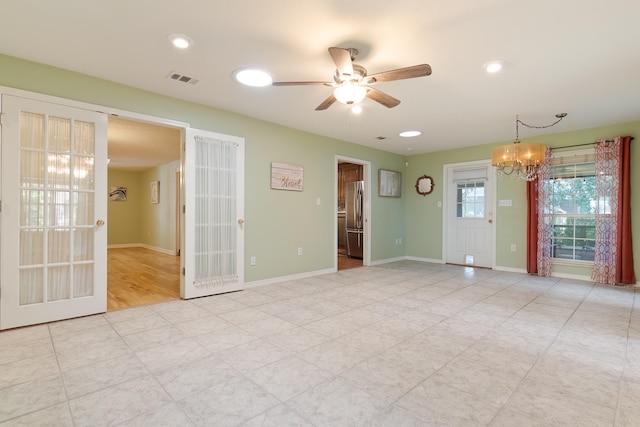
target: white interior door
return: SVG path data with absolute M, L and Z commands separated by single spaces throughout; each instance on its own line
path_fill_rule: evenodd
M 446 263 L 492 268 L 494 263 L 494 194 L 495 190 L 494 175 L 489 164 L 484 162 L 472 162 L 467 164 L 447 165 L 446 170 L 446 231 Z
M 183 153 L 184 200 L 183 217 L 184 254 L 181 258 L 182 269 L 181 284 L 181 297 L 186 299 L 233 291 L 242 289 L 244 284 L 244 138 L 235 137 L 188 128 L 185 131 L 185 149 Z
M 0 329 L 4 329 L 98 313 L 106 311 L 106 266 L 107 138 L 107 116 L 100 113 L 2 94 L 2 208 L 0 257 L 1 267 Z

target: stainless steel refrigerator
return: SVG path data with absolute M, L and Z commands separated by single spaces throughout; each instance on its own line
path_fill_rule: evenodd
M 363 258 L 364 232 L 363 203 L 364 199 L 364 181 L 347 182 L 346 195 L 346 230 L 347 256 L 355 258 Z

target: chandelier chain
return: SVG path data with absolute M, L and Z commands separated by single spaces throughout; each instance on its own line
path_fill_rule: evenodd
M 519 141 L 519 126 L 517 125 L 521 124 L 524 126 L 529 128 L 540 129 L 548 128 L 553 126 L 560 122 L 567 114 L 565 113 L 558 113 L 560 114 L 556 114 L 557 120 L 551 124 L 539 126 L 527 124 L 520 120 L 518 114 L 516 117 L 516 141 Z

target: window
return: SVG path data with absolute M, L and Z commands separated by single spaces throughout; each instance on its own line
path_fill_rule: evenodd
M 551 198 L 549 206 L 551 217 L 552 232 L 551 257 L 555 259 L 582 261 L 593 261 L 595 252 L 595 225 L 596 191 L 595 163 L 591 161 L 579 163 L 566 163 L 568 157 L 556 159 L 552 164 L 550 172 Z
M 485 204 L 484 199 L 484 180 L 466 180 L 457 183 L 456 206 L 457 218 L 485 218 L 484 208 Z

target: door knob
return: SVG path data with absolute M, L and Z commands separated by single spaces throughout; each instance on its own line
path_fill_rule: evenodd
M 103 226 L 105 223 L 105 221 L 101 219 L 97 221 L 96 224 L 98 226 Z
M 240 226 L 242 226 L 244 224 L 244 220 L 241 218 L 239 219 L 237 220 L 239 221 L 237 221 Z
M 489 219 L 488 222 L 491 223 L 494 221 L 491 219 Z

